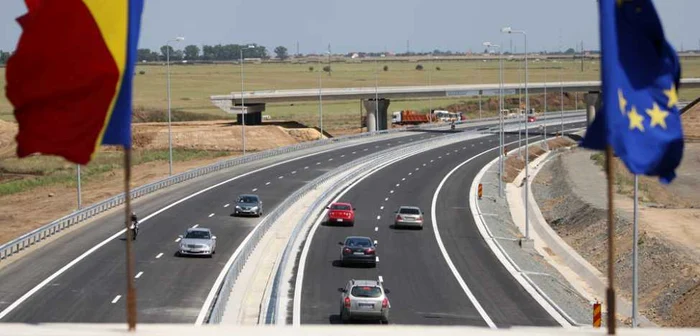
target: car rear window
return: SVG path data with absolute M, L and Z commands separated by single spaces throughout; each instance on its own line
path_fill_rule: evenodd
M 349 247 L 370 247 L 373 245 L 372 244 L 371 240 L 363 238 L 350 238 L 346 240 L 345 245 Z
M 352 288 L 351 293 L 354 297 L 375 298 L 379 297 L 383 294 L 382 293 L 380 288 L 375 286 L 356 286 Z
M 191 231 L 186 234 L 185 238 L 194 239 L 210 239 L 210 233 L 205 231 Z
M 420 213 L 419 209 L 411 208 L 401 208 L 400 211 L 401 214 L 405 214 L 420 215 Z
M 258 201 L 258 199 L 254 197 L 242 197 L 239 199 L 239 203 L 257 203 Z
M 352 208 L 348 205 L 339 205 L 335 204 L 331 206 L 332 211 L 333 210 L 351 210 Z

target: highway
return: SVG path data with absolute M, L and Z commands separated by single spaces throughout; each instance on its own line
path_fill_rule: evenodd
M 139 322 L 182 323 L 194 323 L 215 280 L 226 262 L 247 234 L 259 222 L 259 218 L 235 218 L 230 216 L 236 196 L 242 193 L 256 193 L 261 196 L 267 213 L 294 191 L 309 181 L 336 167 L 362 156 L 409 142 L 439 136 L 445 133 L 435 132 L 410 132 L 405 137 L 390 136 L 379 141 L 364 143 L 352 142 L 352 146 L 323 152 L 319 149 L 308 150 L 310 156 L 290 160 L 295 154 L 242 166 L 235 170 L 219 173 L 180 185 L 136 201 L 135 210 L 142 220 L 141 230 L 134 246 L 136 267 Z M 124 227 L 122 210 L 102 215 L 92 222 L 72 230 L 0 264 L 0 321 L 33 323 L 54 322 L 121 322 L 125 320 L 125 252 L 123 235 L 114 235 Z M 193 225 L 211 228 L 217 237 L 217 253 L 212 259 L 175 257 L 177 236 Z M 186 197 L 190 198 L 172 206 L 165 211 L 160 210 Z M 205 192 L 199 192 L 207 187 L 222 184 Z
M 391 314 L 390 324 L 463 325 L 489 326 L 501 328 L 513 325 L 532 326 L 551 326 L 560 325 L 516 281 L 506 270 L 490 250 L 476 228 L 469 206 L 469 189 L 476 174 L 488 162 L 497 156 L 498 138 L 496 134 L 428 151 L 395 163 L 363 179 L 339 197 L 339 201 L 352 203 L 357 209 L 355 227 L 318 226 L 312 238 L 308 240 L 308 254 L 303 269 L 302 295 L 299 299 L 301 324 L 317 324 L 340 323 L 338 314 L 340 305 L 337 287 L 343 287 L 349 279 L 383 279 L 386 288 L 390 289 Z M 338 242 L 351 235 L 367 236 L 378 241 L 379 262 L 377 268 L 351 267 L 340 267 L 337 262 L 339 254 Z M 423 230 L 398 230 L 393 228 L 393 212 L 401 205 L 418 205 L 425 213 Z M 474 159 L 457 170 L 445 184 L 437 199 L 435 215 L 437 223 L 431 221 L 431 203 L 440 182 L 448 172 L 461 163 L 489 149 L 494 149 Z M 517 141 L 517 133 L 507 135 L 505 143 Z M 568 128 L 582 127 L 586 123 L 567 124 Z M 436 239 L 435 230 L 437 225 L 441 239 Z M 451 264 L 447 262 L 445 255 L 449 256 Z

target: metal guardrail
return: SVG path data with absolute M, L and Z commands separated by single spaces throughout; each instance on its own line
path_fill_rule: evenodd
M 131 198 L 135 199 L 165 188 L 206 175 L 243 164 L 279 155 L 315 147 L 352 140 L 415 130 L 426 130 L 434 128 L 445 127 L 446 124 L 437 123 L 426 125 L 363 133 L 313 141 L 281 147 L 218 162 L 202 167 L 193 169 L 134 189 L 130 192 Z M 0 246 L 0 262 L 5 259 L 70 227 L 123 204 L 126 196 L 122 193 L 69 214 L 10 241 Z M 486 121 L 487 119 L 464 122 L 462 124 Z
M 217 324 L 221 322 L 229 296 L 237 278 L 245 265 L 248 258 L 264 235 L 269 229 L 280 217 L 289 208 L 309 192 L 325 182 L 341 173 L 346 172 L 352 169 L 354 172 L 340 180 L 345 181 L 356 176 L 363 170 L 357 168 L 389 154 L 402 154 L 401 149 L 413 146 L 419 145 L 424 142 L 434 142 L 434 139 L 427 139 L 380 151 L 352 161 L 330 171 L 308 183 L 288 197 L 273 210 L 255 227 L 254 231 L 244 243 L 227 272 L 223 282 L 217 290 L 217 294 L 215 298 L 212 302 L 207 315 L 204 319 L 205 322 L 211 324 Z M 292 234 L 294 237 L 298 234 L 299 226 L 298 223 Z M 289 253 L 288 248 L 284 250 L 285 255 Z

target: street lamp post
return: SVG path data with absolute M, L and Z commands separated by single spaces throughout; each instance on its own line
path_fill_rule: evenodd
M 529 212 L 528 208 L 529 182 L 529 128 L 527 124 L 527 118 L 525 124 L 525 146 L 526 150 L 525 155 L 525 227 L 525 239 L 530 240 L 529 231 Z M 522 34 L 524 38 L 525 68 L 525 90 L 526 118 L 530 111 L 528 88 L 528 62 L 527 39 L 527 35 L 525 31 L 519 30 L 514 30 L 510 27 L 506 27 L 502 29 L 502 33 L 515 34 Z
M 169 154 L 169 175 L 173 175 L 173 165 L 172 142 L 171 111 L 171 101 L 170 66 L 170 43 L 184 41 L 184 37 L 177 37 L 174 39 L 168 40 L 166 43 L 166 57 L 167 79 L 167 88 L 168 122 L 168 132 Z
M 243 50 L 256 48 L 254 45 L 249 45 L 246 47 L 240 47 L 239 49 L 240 59 L 239 57 L 240 66 L 241 88 L 241 112 L 242 134 L 242 143 L 243 155 L 247 154 L 246 153 L 246 148 L 245 125 L 245 120 L 247 109 L 244 103 L 244 76 L 243 65 L 244 61 L 243 56 Z
M 378 103 L 379 105 L 378 96 L 378 61 L 375 57 L 375 131 L 379 131 L 379 124 Z
M 504 133 L 503 116 L 502 112 L 503 108 L 503 84 L 502 53 L 501 46 L 493 44 L 490 42 L 484 42 L 483 45 L 488 48 L 492 48 L 498 50 L 499 54 L 499 112 L 498 110 L 499 118 L 499 167 L 498 182 L 499 196 L 503 198 L 503 188 L 502 184 L 504 152 L 503 148 L 504 146 Z

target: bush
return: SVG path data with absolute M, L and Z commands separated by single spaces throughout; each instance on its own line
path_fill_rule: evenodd
M 314 71 L 314 67 L 312 66 L 311 66 L 308 68 L 309 72 L 313 72 Z
M 331 66 L 327 66 L 329 65 L 325 66 L 324 65 L 323 70 L 325 72 L 331 72 Z
M 437 71 L 440 71 L 441 69 L 438 65 L 436 68 Z
M 147 73 L 143 70 L 142 70 L 138 72 L 140 73 L 138 74 L 142 75 L 145 75 Z
M 383 67 L 383 71 L 388 71 L 389 69 L 388 65 L 386 65 Z
M 417 64 L 415 68 L 415 70 L 419 70 L 419 71 L 423 70 L 423 66 L 421 64 Z

